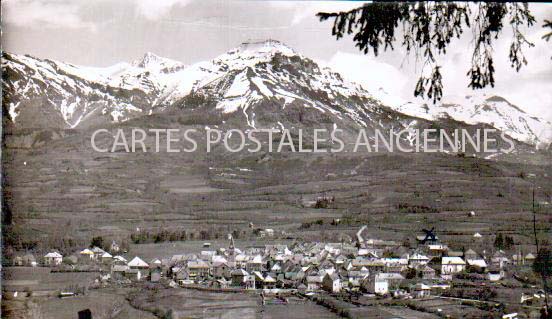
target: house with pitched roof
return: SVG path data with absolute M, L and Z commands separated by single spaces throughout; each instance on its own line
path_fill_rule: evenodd
M 322 280 L 322 288 L 326 291 L 333 293 L 338 293 L 340 292 L 342 287 L 341 285 L 341 281 L 338 274 L 335 272 L 331 273 L 326 273 Z
M 140 258 L 137 256 L 136 256 L 126 265 L 128 265 L 130 269 L 145 269 L 149 268 L 149 265 Z
M 186 267 L 188 270 L 190 279 L 196 280 L 203 279 L 209 276 L 210 271 L 210 267 L 208 263 L 207 262 L 203 260 L 198 259 L 196 260 L 191 260 L 187 261 Z
M 316 291 L 321 289 L 323 277 L 321 275 L 315 274 L 317 275 L 310 275 L 306 277 L 307 289 L 307 291 Z
M 44 261 L 44 265 L 49 266 L 56 266 L 61 264 L 62 262 L 63 256 L 59 253 L 54 251 L 48 253 L 43 257 Z
M 465 270 L 466 264 L 464 260 L 460 257 L 442 257 L 441 262 L 441 274 L 444 275 L 450 275 L 461 272 Z
M 90 249 L 86 248 L 85 249 L 79 252 L 79 256 L 84 259 L 94 259 L 94 254 Z
M 367 292 L 372 294 L 383 295 L 389 293 L 389 284 L 386 278 L 379 273 L 375 274 L 372 274 L 362 281 L 362 289 Z
M 430 296 L 431 294 L 431 289 L 429 286 L 422 283 L 418 283 L 414 286 L 413 290 L 413 294 L 415 298 L 426 298 Z

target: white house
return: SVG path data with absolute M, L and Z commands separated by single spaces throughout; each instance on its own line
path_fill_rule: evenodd
M 499 281 L 503 278 L 504 278 L 505 274 L 503 269 L 496 266 L 491 266 L 487 274 L 487 279 L 492 282 Z
M 469 266 L 476 267 L 480 269 L 485 270 L 487 267 L 488 266 L 485 260 L 481 258 L 477 258 L 479 259 L 467 259 L 466 261 Z
M 162 261 L 156 258 L 154 258 L 154 259 L 150 261 L 150 264 L 154 267 L 158 267 L 162 265 Z
M 113 256 L 107 252 L 105 252 L 101 255 L 101 259 L 103 262 L 107 262 L 112 260 Z
M 44 264 L 49 266 L 53 266 L 61 264 L 63 256 L 57 252 L 50 252 L 44 256 Z
M 121 263 L 127 264 L 127 260 L 123 257 L 119 255 L 115 256 L 113 258 L 114 261 Z
M 424 265 L 428 263 L 430 259 L 426 256 L 422 254 L 418 253 L 416 253 L 408 257 L 410 258 L 408 260 L 408 261 L 411 266 L 415 267 L 419 265 Z
M 320 289 L 322 284 L 322 276 L 318 275 L 314 275 L 316 276 L 307 276 L 306 280 L 307 282 L 307 290 L 310 291 L 315 291 Z
M 365 279 L 363 283 L 363 287 L 367 292 L 375 294 L 382 295 L 387 294 L 389 291 L 389 284 L 385 276 L 381 276 L 378 272 L 378 274 L 372 275 Z
M 428 286 L 422 283 L 419 283 L 415 285 L 414 290 L 414 294 L 415 298 L 422 298 L 429 297 L 431 293 L 431 288 Z
M 462 258 L 460 257 L 442 257 L 441 273 L 444 275 L 448 275 L 458 273 L 464 271 L 466 264 Z
M 94 259 L 100 259 L 101 257 L 105 252 L 104 250 L 98 247 L 94 247 L 90 250 L 92 251 L 94 255 L 93 256 Z
M 503 277 L 503 272 L 499 272 L 501 271 L 497 272 L 488 272 L 487 274 L 488 280 L 493 282 L 500 281 Z
M 135 257 L 126 265 L 128 265 L 130 269 L 144 269 L 149 268 L 149 265 L 141 259 L 139 257 Z

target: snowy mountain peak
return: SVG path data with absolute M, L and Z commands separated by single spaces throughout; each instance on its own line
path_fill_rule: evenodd
M 263 41 L 251 41 L 245 42 L 235 48 L 230 50 L 214 59 L 214 63 L 219 64 L 226 64 L 232 69 L 238 69 L 254 65 L 261 62 L 269 62 L 275 55 L 279 54 L 285 56 L 293 56 L 298 55 L 293 49 L 281 42 L 276 40 L 265 40 Z
M 161 57 L 151 52 L 146 52 L 141 59 L 138 59 L 131 63 L 133 67 L 141 68 L 152 71 L 164 72 L 168 72 L 184 67 L 184 64 L 178 61 L 167 58 Z
M 501 96 L 489 96 L 482 94 L 475 96 L 470 95 L 464 96 L 454 96 L 446 97 L 443 102 L 437 104 L 408 102 L 406 103 L 390 105 L 399 112 L 409 115 L 434 121 L 444 117 L 449 117 L 455 120 L 470 124 L 487 124 L 510 135 L 517 140 L 532 144 L 536 144 L 543 141 L 542 132 L 549 130 L 552 124 L 544 119 L 532 116 L 527 113 Z
M 180 62 L 148 52 L 132 63 L 121 63 L 105 68 L 84 67 L 66 63 L 6 53 L 2 55 L 3 86 L 7 112 L 13 123 L 21 127 L 82 127 L 103 122 L 118 122 L 173 106 L 182 108 L 211 107 L 223 113 L 246 117 L 244 123 L 250 127 L 272 126 L 275 122 L 296 125 L 308 119 L 312 122 L 333 123 L 342 126 L 347 122 L 366 127 L 403 126 L 414 117 L 438 122 L 447 117 L 471 125 L 486 124 L 505 132 L 517 140 L 535 144 L 547 139 L 552 126 L 550 122 L 528 114 L 502 97 L 478 95 L 448 98 L 442 103 L 434 105 L 417 101 L 409 102 L 388 94 L 383 88 L 368 91 L 359 85 L 345 80 L 337 73 L 300 54 L 279 40 L 248 41 L 213 59 L 186 66 Z M 273 112 L 281 112 L 278 117 Z
M 250 41 L 244 42 L 236 48 L 229 52 L 238 52 L 242 54 L 246 53 L 255 54 L 273 54 L 277 52 L 281 53 L 285 55 L 295 55 L 296 53 L 292 48 L 280 41 L 271 39 L 259 41 Z

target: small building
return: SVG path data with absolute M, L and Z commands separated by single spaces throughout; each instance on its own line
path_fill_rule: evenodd
M 159 282 L 162 276 L 161 276 L 162 274 L 161 269 L 157 268 L 150 270 L 150 281 L 153 282 Z
M 142 269 L 135 268 L 131 268 L 124 272 L 125 277 L 131 280 L 135 280 L 140 281 L 144 276 L 144 271 L 145 271 L 142 267 Z
M 461 272 L 465 270 L 466 264 L 462 258 L 458 257 L 443 257 L 441 261 L 441 274 L 446 275 L 450 275 Z
M 333 293 L 339 293 L 341 290 L 341 281 L 337 273 L 333 272 L 332 274 L 328 273 L 323 277 L 322 282 L 322 288 L 326 291 Z
M 90 249 L 86 248 L 85 249 L 79 252 L 79 256 L 84 259 L 92 259 L 94 258 L 94 254 Z
M 126 265 L 128 261 L 123 257 L 119 255 L 113 257 L 113 263 L 120 264 L 124 264 Z
M 262 271 L 263 269 L 263 260 L 261 255 L 257 255 L 252 258 L 252 259 L 248 261 L 246 267 L 247 271 L 251 272 L 256 271 Z
M 15 257 L 13 262 L 14 264 L 14 266 L 25 266 L 36 267 L 37 265 L 34 255 L 30 254 L 26 254 L 22 256 L 17 256 Z
M 113 256 L 107 252 L 104 252 L 101 256 L 101 261 L 105 263 L 111 262 L 113 260 Z
M 487 268 L 487 264 L 485 260 L 481 258 L 477 259 L 467 259 L 466 262 L 469 268 L 474 271 L 477 272 L 484 272 Z
M 429 244 L 428 246 L 427 244 L 427 249 L 429 257 L 441 257 L 447 252 L 448 248 L 446 245 L 440 244 Z
M 524 258 L 525 262 L 529 264 L 533 264 L 533 262 L 534 262 L 536 258 L 532 253 L 528 253 Z
M 422 265 L 419 270 L 421 274 L 422 279 L 435 279 L 436 277 L 436 270 L 432 268 L 427 265 Z
M 263 282 L 263 288 L 267 289 L 271 289 L 275 287 L 276 285 L 276 279 L 274 278 L 269 274 L 268 274 L 264 277 Z
M 206 261 L 202 260 L 191 260 L 187 262 L 187 266 L 189 273 L 190 278 L 193 279 L 204 278 L 208 277 L 210 268 L 208 263 Z
M 506 257 L 506 253 L 503 251 L 501 250 L 499 250 L 495 252 L 491 258 L 491 263 L 493 266 L 497 266 L 501 268 L 510 263 L 510 260 Z
M 173 274 L 173 278 L 179 283 L 181 284 L 183 280 L 190 280 L 190 278 L 188 270 L 184 268 L 178 268 L 172 270 Z
M 393 289 L 397 289 L 400 285 L 403 280 L 406 278 L 399 273 L 379 273 L 378 275 L 382 280 L 386 280 L 388 284 L 388 289 L 392 290 Z
M 388 293 L 389 291 L 389 284 L 387 280 L 384 276 L 380 276 L 380 274 L 374 274 L 376 275 L 371 275 L 364 279 L 362 283 L 362 288 L 366 291 L 370 293 L 380 295 L 384 295 Z
M 322 281 L 323 277 L 319 275 L 312 275 L 306 277 L 307 287 L 307 291 L 315 291 L 320 290 L 322 285 Z
M 93 259 L 101 259 L 101 257 L 105 252 L 104 250 L 98 247 L 93 247 L 91 250 L 93 254 Z
M 127 265 L 120 265 L 114 264 L 116 265 L 112 265 L 111 270 L 111 278 L 115 280 L 121 280 L 125 277 L 125 273 L 130 269 Z
M 30 254 L 25 254 L 22 258 L 23 264 L 27 266 L 36 267 L 37 265 L 36 259 L 35 259 L 34 255 Z
M 259 230 L 259 237 L 263 238 L 266 237 L 273 237 L 275 232 L 274 231 L 273 229 L 267 229 L 269 228 L 263 230 Z
M 414 297 L 417 298 L 425 298 L 430 296 L 431 294 L 431 288 L 428 286 L 422 283 L 417 283 L 414 287 L 413 292 L 414 290 Z
M 232 285 L 233 286 L 240 287 L 244 287 L 246 286 L 246 282 L 247 276 L 249 276 L 248 272 L 242 269 L 237 269 L 231 272 L 232 281 L 231 279 Z M 254 279 L 253 277 L 253 281 L 254 283 Z
M 426 265 L 430 260 L 430 258 L 424 255 L 419 253 L 416 253 L 408 257 L 408 262 L 410 266 L 415 267 L 421 265 Z
M 44 264 L 48 266 L 53 266 L 60 265 L 62 262 L 63 256 L 57 252 L 50 252 L 44 256 Z
M 129 262 L 128 263 L 129 268 L 132 269 L 145 269 L 149 268 L 149 265 L 141 259 L 140 258 L 136 256 Z
M 216 278 L 229 278 L 231 275 L 231 270 L 227 262 L 223 261 L 212 262 L 212 275 Z
M 490 267 L 487 274 L 487 279 L 492 282 L 500 281 L 500 280 L 504 278 L 504 272 L 501 268 L 497 267 Z
M 162 261 L 156 258 L 155 258 L 151 260 L 149 264 L 150 264 L 150 267 L 157 268 L 162 266 Z
M 258 271 L 254 271 L 252 274 L 254 275 L 255 279 L 255 287 L 262 287 L 264 284 L 264 277 L 262 273 Z

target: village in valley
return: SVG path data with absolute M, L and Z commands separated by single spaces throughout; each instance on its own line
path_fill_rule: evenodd
M 13 258 L 13 266 L 31 268 L 49 268 L 51 272 L 90 272 L 95 274 L 88 283 L 67 286 L 54 298 L 76 298 L 93 290 L 100 290 L 109 287 L 123 287 L 157 289 L 191 289 L 222 293 L 252 293 L 258 295 L 260 307 L 276 302 L 284 305 L 292 298 L 314 301 L 345 317 L 357 317 L 350 307 L 370 307 L 382 304 L 390 304 L 441 317 L 457 317 L 469 309 L 484 311 L 503 318 L 518 318 L 518 313 L 537 313 L 544 303 L 545 295 L 539 284 L 518 274 L 530 273 L 535 256 L 532 252 L 517 250 L 500 234 L 495 240 L 495 247 L 481 251 L 466 247 L 461 250 L 453 250 L 439 238 L 436 229 L 422 229 L 407 243 L 372 238 L 363 225 L 353 238 L 339 242 L 292 242 L 288 244 L 268 244 L 239 247 L 230 233 L 225 247 L 215 247 L 209 242 L 203 242 L 200 253 L 183 252 L 169 257 L 160 257 L 149 260 L 123 250 L 115 240 L 103 247 L 91 246 L 66 256 L 52 250 L 41 257 L 26 253 Z M 276 239 L 279 235 L 274 229 L 260 229 L 256 232 L 263 239 Z M 484 236 L 476 232 L 473 236 L 474 245 Z M 474 312 L 473 318 L 483 314 Z M 28 288 L 24 291 L 30 295 Z

